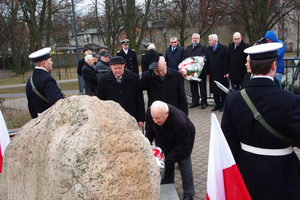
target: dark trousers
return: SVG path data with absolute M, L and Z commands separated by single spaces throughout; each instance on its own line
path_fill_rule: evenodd
M 198 88 L 198 84 L 200 88 L 201 100 L 201 104 L 207 104 L 207 97 L 206 80 L 206 75 L 202 74 L 201 73 L 200 78 L 203 80 L 199 83 L 198 81 L 190 81 L 190 88 L 192 95 L 192 104 L 195 103 L 199 103 L 200 96 L 199 95 Z
M 226 94 L 225 93 L 223 94 L 214 94 L 214 100 L 217 107 L 224 107 L 225 97 L 226 99 Z
M 195 192 L 194 190 L 193 175 L 191 159 L 191 156 L 188 156 L 190 157 L 184 159 L 179 162 L 178 161 L 179 169 L 181 174 L 183 191 L 184 193 L 184 197 L 190 197 L 194 196 Z M 174 183 L 174 169 L 175 163 L 167 163 L 166 161 L 166 169 L 164 174 L 164 178 L 162 179 L 161 184 L 165 184 Z

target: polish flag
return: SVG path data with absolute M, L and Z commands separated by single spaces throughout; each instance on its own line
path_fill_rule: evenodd
M 6 148 L 10 142 L 10 140 L 6 124 L 3 117 L 1 110 L 0 111 L 0 148 L 1 146 L 0 151 L 0 173 L 2 173 L 2 164 L 4 153 Z
M 211 131 L 209 153 L 208 166 L 207 187 L 207 191 L 206 200 L 251 200 L 251 198 L 246 187 L 241 175 L 235 162 L 232 154 L 215 114 L 212 112 L 211 119 Z

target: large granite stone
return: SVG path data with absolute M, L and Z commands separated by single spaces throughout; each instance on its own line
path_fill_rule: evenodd
M 160 196 L 160 177 L 158 169 L 149 141 L 143 135 L 138 127 L 135 119 L 116 103 L 111 101 L 100 101 L 97 97 L 84 96 L 73 96 L 58 102 L 36 119 L 31 120 L 19 131 L 5 151 L 1 187 L 1 199 L 25 200 L 34 199 L 52 200 L 101 199 L 108 200 L 117 199 L 158 200 Z

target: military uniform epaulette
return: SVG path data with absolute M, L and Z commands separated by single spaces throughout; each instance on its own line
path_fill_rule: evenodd
M 117 51 L 117 53 L 121 52 L 119 51 L 121 50 Z
M 136 50 L 132 49 L 130 50 L 134 51 Z

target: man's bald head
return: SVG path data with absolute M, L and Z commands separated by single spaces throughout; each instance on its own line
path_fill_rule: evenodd
M 235 32 L 233 35 L 233 42 L 237 45 L 241 43 L 242 37 L 240 32 Z

